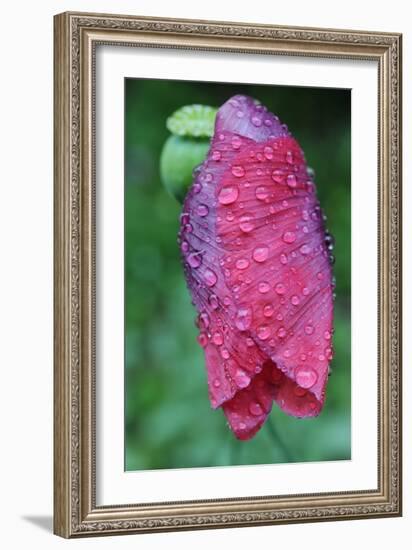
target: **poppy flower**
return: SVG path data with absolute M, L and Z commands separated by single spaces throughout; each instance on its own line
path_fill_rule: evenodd
M 204 350 L 210 402 L 213 409 L 222 408 L 230 427 L 238 439 L 245 440 L 254 436 L 268 417 L 274 402 L 287 414 L 302 418 L 319 415 L 323 406 L 330 362 L 332 358 L 333 288 L 331 262 L 332 237 L 326 232 L 311 170 L 307 166 L 303 152 L 284 124 L 261 104 L 249 97 L 237 95 L 227 101 L 217 112 L 214 132 L 206 158 L 194 171 L 192 184 L 183 203 L 179 241 L 187 284 L 197 311 L 198 341 Z

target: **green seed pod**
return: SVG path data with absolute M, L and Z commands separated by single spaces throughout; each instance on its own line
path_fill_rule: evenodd
M 166 140 L 160 158 L 160 173 L 163 184 L 169 193 L 182 203 L 189 187 L 192 182 L 192 175 L 193 169 L 205 159 L 210 144 L 209 139 L 205 139 L 186 137 L 181 137 L 173 135 Z
M 167 119 L 167 127 L 173 135 L 169 136 L 163 147 L 160 158 L 160 173 L 163 184 L 169 193 L 182 203 L 193 178 L 192 173 L 194 168 L 204 161 L 210 145 L 210 138 L 213 134 L 215 117 L 217 110 L 211 107 L 200 105 L 189 105 L 180 109 Z

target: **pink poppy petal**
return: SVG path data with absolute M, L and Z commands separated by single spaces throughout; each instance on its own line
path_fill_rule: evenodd
M 266 107 L 248 96 L 236 95 L 231 98 L 219 109 L 216 119 L 215 136 L 223 132 L 228 132 L 250 138 L 258 142 L 266 141 L 267 139 L 290 135 L 286 126 L 281 124 L 278 117 L 269 112 Z
M 276 117 L 249 98 L 235 96 L 221 107 L 217 116 L 215 131 L 207 158 L 195 173 L 194 182 L 184 202 L 179 239 L 188 287 L 199 315 L 199 343 L 204 346 L 210 399 L 213 408 L 222 407 L 234 433 L 239 439 L 249 439 L 263 425 L 270 411 L 273 399 L 286 413 L 300 417 L 319 415 L 323 405 L 330 361 L 332 357 L 332 275 L 323 217 L 303 154 L 298 144 Z M 261 408 L 254 406 L 255 414 L 251 414 L 249 409 L 256 400 Z

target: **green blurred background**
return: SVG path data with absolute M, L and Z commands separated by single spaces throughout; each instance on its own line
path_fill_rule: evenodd
M 152 80 L 125 79 L 125 318 L 126 322 L 125 431 L 125 470 L 131 470 L 350 459 L 351 385 L 350 279 L 351 271 L 351 240 L 350 131 L 351 109 L 350 90 Z M 185 283 L 177 244 L 180 204 L 164 190 L 159 175 L 159 158 L 163 145 L 169 134 L 165 125 L 167 117 L 183 105 L 198 103 L 218 107 L 237 92 L 247 94 L 261 101 L 286 124 L 303 149 L 308 163 L 314 170 L 320 203 L 328 218 L 327 226 L 336 239 L 334 272 L 337 281 L 335 307 L 334 357 L 323 412 L 316 419 L 296 419 L 281 412 L 275 404 L 267 422 L 253 439 L 245 442 L 237 441 L 228 427 L 222 410 L 213 411 L 209 405 L 203 351 L 196 341 L 195 314 Z

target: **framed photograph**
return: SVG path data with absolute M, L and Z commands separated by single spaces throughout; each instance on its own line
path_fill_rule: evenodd
M 64 12 L 55 17 L 55 201 L 54 532 L 65 537 L 261 525 L 401 515 L 401 39 L 399 34 Z

